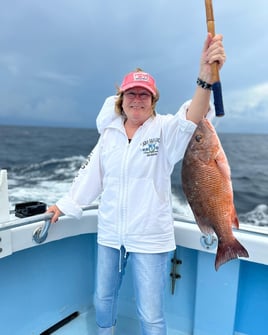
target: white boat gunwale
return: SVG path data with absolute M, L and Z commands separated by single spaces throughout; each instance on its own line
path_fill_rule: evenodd
M 33 234 L 36 229 L 44 224 L 44 221 L 51 218 L 51 214 L 42 214 L 31 217 L 20 219 L 15 218 L 1 225 L 0 226 L 0 259 L 18 251 L 40 245 L 33 240 Z M 97 221 L 98 205 L 92 205 L 83 208 L 83 217 L 79 220 L 66 216 L 62 216 L 56 224 L 51 225 L 46 240 L 42 243 L 47 243 L 68 237 L 84 234 L 90 234 L 97 233 Z M 203 235 L 200 231 L 196 223 L 188 217 L 175 215 L 174 226 L 176 245 L 200 251 L 211 253 L 216 253 L 216 248 L 207 248 L 200 242 Z M 234 236 L 245 246 L 249 253 L 250 257 L 244 260 L 252 262 L 268 265 L 268 259 L 263 251 L 268 247 L 268 235 L 261 232 L 251 231 L 243 228 L 239 230 L 234 229 Z

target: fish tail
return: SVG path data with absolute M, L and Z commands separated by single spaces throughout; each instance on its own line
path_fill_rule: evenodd
M 244 247 L 238 240 L 234 238 L 230 241 L 226 242 L 219 242 L 218 247 L 215 263 L 215 266 L 216 272 L 220 266 L 230 260 L 235 259 L 239 257 L 249 257 L 249 255 L 247 251 Z

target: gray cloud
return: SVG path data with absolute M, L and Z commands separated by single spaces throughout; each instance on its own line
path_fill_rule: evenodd
M 204 1 L 190 0 L 186 2 L 160 0 L 156 2 L 140 0 L 133 2 L 118 0 L 113 1 L 59 0 L 13 0 L 2 3 L 0 15 L 1 24 L 0 37 L 1 46 L 0 55 L 0 124 L 29 124 L 94 127 L 96 115 L 106 96 L 114 93 L 116 84 L 120 84 L 124 74 L 138 66 L 155 75 L 161 94 L 158 109 L 160 113 L 175 113 L 180 105 L 194 92 L 200 54 L 206 34 Z M 253 123 L 255 132 L 267 132 L 263 125 L 267 120 L 267 40 L 266 25 L 268 14 L 266 0 L 259 0 L 252 2 L 241 0 L 214 0 L 214 10 L 216 30 L 224 35 L 224 41 L 228 59 L 221 73 L 226 116 L 220 120 L 219 130 L 224 131 L 251 132 Z

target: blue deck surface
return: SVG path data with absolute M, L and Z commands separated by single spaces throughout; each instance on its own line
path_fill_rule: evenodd
M 88 312 L 80 315 L 69 323 L 64 326 L 60 329 L 53 333 L 53 335 L 95 335 L 97 331 L 95 324 L 95 317 L 94 310 L 92 309 Z M 118 320 L 117 327 L 116 325 L 115 335 L 135 335 L 139 334 L 139 324 L 137 319 L 128 318 L 119 315 Z M 168 329 L 168 335 L 179 335 L 184 334 L 176 330 Z

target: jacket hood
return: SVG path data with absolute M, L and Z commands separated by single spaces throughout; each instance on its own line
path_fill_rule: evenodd
M 102 134 L 105 129 L 106 128 L 116 119 L 121 117 L 115 112 L 115 102 L 117 98 L 117 96 L 111 96 L 107 98 L 106 99 L 97 117 L 96 121 L 97 129 L 100 134 Z

